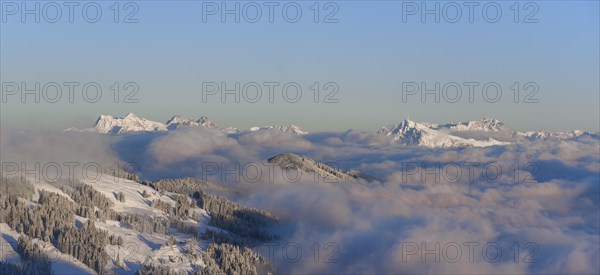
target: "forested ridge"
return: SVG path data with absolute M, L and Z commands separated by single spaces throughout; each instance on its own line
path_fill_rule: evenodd
M 189 272 L 197 274 L 253 274 L 270 270 L 270 262 L 249 249 L 254 245 L 277 237 L 267 233 L 268 227 L 276 223 L 278 218 L 262 210 L 241 206 L 223 197 L 210 194 L 206 190 L 219 191 L 225 190 L 216 185 L 191 178 L 161 180 L 156 182 L 142 181 L 140 186 L 145 185 L 155 190 L 151 192 L 145 190 L 136 194 L 147 201 L 149 208 L 159 210 L 165 216 L 149 216 L 142 214 L 115 211 L 115 201 L 126 203 L 131 195 L 115 190 L 113 199 L 95 189 L 93 185 L 78 181 L 48 183 L 65 194 L 61 194 L 41 189 L 24 179 L 1 176 L 0 186 L 0 223 L 4 223 L 20 234 L 17 244 L 11 244 L 22 260 L 19 264 L 0 261 L 0 274 L 51 274 L 52 263 L 44 251 L 33 240 L 49 243 L 63 253 L 70 255 L 99 274 L 111 273 L 107 268 L 109 261 L 107 246 L 124 246 L 124 239 L 100 228 L 95 224 L 110 221 L 119 222 L 121 227 L 143 234 L 156 234 L 167 236 L 166 245 L 177 245 L 171 233 L 178 232 L 189 235 L 196 240 L 204 239 L 212 242 L 198 256 L 202 263 Z M 142 264 L 139 274 L 179 274 L 177 270 L 147 262 Z M 198 224 L 202 221 L 201 209 L 210 216 L 208 223 L 211 228 L 200 232 L 192 221 Z M 116 173 L 130 180 L 139 180 L 135 175 L 128 173 Z M 86 222 L 76 222 L 84 217 Z

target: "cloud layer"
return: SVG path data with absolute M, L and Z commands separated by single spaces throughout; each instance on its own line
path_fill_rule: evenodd
M 126 135 L 118 137 L 76 133 L 32 133 L 2 132 L 2 160 L 6 161 L 14 157 L 27 160 L 78 159 L 118 160 L 137 163 L 141 176 L 148 179 L 188 176 L 208 179 L 244 191 L 230 197 L 241 203 L 265 209 L 281 217 L 282 225 L 272 229 L 282 237 L 278 242 L 260 248 L 262 253 L 274 260 L 280 273 L 452 273 L 489 274 L 554 273 L 598 273 L 600 253 L 600 140 L 591 136 L 566 140 L 526 142 L 513 145 L 465 149 L 426 149 L 415 147 L 383 145 L 379 137 L 364 132 L 322 133 L 299 136 L 266 132 L 229 135 L 217 130 L 200 128 L 184 128 L 164 133 Z M 284 151 L 302 154 L 345 170 L 354 169 L 381 178 L 385 182 L 364 184 L 348 183 L 325 183 L 306 173 L 294 182 L 289 181 L 290 173 L 264 164 L 267 158 Z

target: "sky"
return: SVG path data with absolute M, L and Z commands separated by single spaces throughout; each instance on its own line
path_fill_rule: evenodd
M 0 40 L 0 75 L 2 86 L 1 123 L 19 128 L 40 127 L 60 129 L 73 126 L 90 127 L 101 113 L 124 117 L 129 111 L 146 118 L 163 122 L 176 114 L 196 118 L 205 115 L 221 126 L 243 128 L 274 124 L 296 124 L 310 131 L 374 130 L 409 117 L 414 121 L 442 122 L 476 120 L 487 116 L 499 119 L 515 130 L 580 130 L 600 131 L 600 29 L 598 1 L 555 1 L 519 2 L 518 8 L 513 1 L 475 2 L 471 20 L 466 2 L 336 1 L 263 2 L 209 1 L 153 1 L 121 2 L 115 7 L 114 1 L 76 2 L 71 18 L 65 2 L 2 1 Z M 239 103 L 228 93 L 222 103 L 223 90 L 234 90 L 237 82 Z M 233 14 L 222 14 L 223 8 L 232 9 L 239 3 L 239 23 Z M 438 3 L 439 23 L 433 14 L 421 14 L 422 8 L 433 9 Z M 22 103 L 23 90 L 36 90 L 41 102 L 35 102 L 34 94 L 26 95 Z M 38 3 L 39 21 L 22 9 L 33 9 Z M 422 90 L 435 90 L 422 103 Z M 67 83 L 75 82 L 71 100 Z M 62 91 L 62 97 L 55 98 L 57 85 Z M 269 3 L 273 3 L 273 16 L 269 17 Z M 95 97 L 95 87 L 99 87 L 103 93 Z M 262 97 L 256 97 L 257 86 L 262 90 Z M 456 99 L 457 86 L 463 95 Z M 269 100 L 269 85 L 274 88 Z M 503 91 L 501 95 L 495 94 L 498 87 Z

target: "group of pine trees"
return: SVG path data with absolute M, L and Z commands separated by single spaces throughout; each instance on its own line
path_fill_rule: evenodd
M 154 208 L 161 210 L 171 219 L 171 224 L 181 232 L 188 233 L 192 233 L 196 230 L 182 222 L 187 218 L 191 218 L 197 221 L 201 218 L 191 215 L 190 207 L 199 207 L 209 212 L 211 217 L 209 225 L 226 230 L 233 234 L 217 233 L 210 230 L 206 230 L 204 238 L 214 240 L 220 243 L 224 243 L 243 244 L 247 246 L 253 243 L 257 243 L 275 238 L 266 232 L 266 228 L 277 222 L 277 218 L 265 211 L 253 208 L 245 207 L 232 202 L 224 197 L 207 194 L 204 190 L 208 187 L 212 187 L 207 183 L 196 179 L 189 178 L 175 179 L 161 180 L 149 184 L 159 192 L 169 192 L 181 194 L 174 196 L 175 206 L 159 199 L 154 199 L 151 204 Z M 192 204 L 187 195 L 191 195 L 194 201 Z
M 272 265 L 268 260 L 248 248 L 241 248 L 238 246 L 230 244 L 216 244 L 212 243 L 206 248 L 205 253 L 201 254 L 200 258 L 204 264 L 191 274 L 198 275 L 241 275 L 262 274 L 273 271 Z M 166 266 L 153 263 L 145 263 L 137 273 L 139 275 L 172 275 L 189 274 L 184 272 L 178 272 Z
M 72 200 L 76 202 L 78 206 L 75 212 L 76 215 L 90 219 L 96 219 L 101 221 L 105 221 L 109 219 L 114 220 L 118 214 L 112 209 L 114 206 L 114 202 L 109 198 L 89 185 L 77 180 L 73 181 L 59 181 L 52 184 L 70 196 Z
M 104 273 L 106 264 L 108 259 L 108 255 L 105 248 L 108 243 L 108 232 L 97 228 L 92 220 L 88 220 L 84 225 L 79 228 L 72 226 L 65 226 L 59 230 L 55 242 L 57 248 L 62 252 L 73 256 L 80 261 L 100 274 Z
M 205 264 L 206 265 L 200 269 L 200 274 L 252 274 L 264 273 L 271 270 L 272 268 L 268 260 L 248 248 L 241 248 L 238 246 L 230 244 L 217 244 L 211 243 L 206 249 L 204 254 L 202 254 L 202 259 Z
M 266 232 L 266 228 L 278 221 L 276 217 L 263 210 L 248 207 L 244 207 L 225 198 L 220 196 L 211 195 L 201 191 L 194 193 L 193 197 L 196 200 L 199 207 L 209 212 L 211 217 L 209 225 L 224 229 L 241 237 L 261 241 L 266 241 L 275 238 Z
M 265 231 L 268 227 L 277 222 L 277 218 L 265 211 L 236 204 L 223 197 L 207 194 L 206 190 L 223 190 L 223 188 L 210 183 L 191 178 L 161 180 L 154 182 L 143 181 L 143 184 L 153 187 L 158 193 L 171 192 L 174 203 L 170 203 L 156 199 L 152 200 L 151 206 L 165 213 L 167 217 L 155 217 L 132 213 L 121 213 L 114 210 L 114 202 L 92 186 L 79 181 L 51 183 L 69 196 L 38 189 L 38 201 L 33 201 L 36 190 L 32 184 L 19 178 L 0 177 L 0 222 L 7 223 L 11 228 L 24 235 L 19 241 L 19 253 L 26 264 L 9 264 L 0 261 L 0 274 L 37 274 L 29 271 L 32 267 L 44 274 L 48 274 L 49 266 L 43 253 L 36 245 L 31 245 L 31 239 L 35 238 L 51 243 L 64 253 L 71 255 L 99 273 L 104 273 L 108 258 L 105 250 L 107 245 L 124 245 L 121 236 L 109 235 L 106 231 L 96 228 L 94 221 L 115 220 L 140 233 L 169 235 L 171 227 L 180 232 L 197 235 L 199 228 L 187 219 L 201 221 L 194 208 L 199 207 L 207 211 L 211 217 L 209 225 L 224 229 L 228 233 L 209 230 L 204 231 L 204 238 L 214 241 L 201 256 L 206 265 L 198 270 L 198 274 L 255 274 L 269 263 L 246 247 L 274 238 Z M 167 268 L 148 265 L 144 265 L 138 274 L 175 274 Z M 89 219 L 82 226 L 75 226 L 75 215 Z M 116 200 L 124 202 L 126 198 L 122 192 L 114 192 Z M 126 173 L 116 173 L 132 180 L 139 180 L 136 176 Z M 153 196 L 145 191 L 142 195 L 145 199 Z
M 74 221 L 74 217 L 73 212 L 76 206 L 65 197 L 51 192 L 40 190 L 38 205 L 31 207 L 17 197 L 11 195 L 7 196 L 0 194 L 0 222 L 6 222 L 11 228 L 32 238 L 38 238 L 44 241 L 49 241 L 53 240 L 56 234 L 56 230 L 66 225 L 72 225 Z
M 158 233 L 159 234 L 168 234 L 170 230 L 171 226 L 171 222 L 169 219 L 160 217 L 153 217 L 135 213 L 119 213 L 117 216 L 117 221 L 121 222 L 127 227 L 141 233 L 148 234 Z
M 181 179 L 168 179 L 151 182 L 144 182 L 144 184 L 152 187 L 160 193 L 169 192 L 179 194 L 174 196 L 175 205 L 158 199 L 152 200 L 151 206 L 165 213 L 170 218 L 171 226 L 176 227 L 179 232 L 193 233 L 196 229 L 190 228 L 185 229 L 186 224 L 182 220 L 186 218 L 199 219 L 190 214 L 189 207 L 199 207 L 209 212 L 211 218 L 209 225 L 223 229 L 229 232 L 218 232 L 208 229 L 204 232 L 203 238 L 214 241 L 202 255 L 202 259 L 206 266 L 200 268 L 196 274 L 254 274 L 271 270 L 270 263 L 247 247 L 276 238 L 266 232 L 269 226 L 277 222 L 277 218 L 266 211 L 242 206 L 223 197 L 207 194 L 205 190 L 222 191 L 219 187 L 210 183 L 191 178 L 183 178 Z M 147 263 L 137 274 L 179 274 L 166 267 Z M 146 198 L 151 197 L 146 191 Z M 171 237 L 172 245 L 176 242 Z M 191 196 L 192 202 L 187 199 Z
M 47 255 L 41 249 L 38 244 L 34 244 L 30 238 L 23 235 L 19 237 L 15 250 L 22 260 L 22 262 L 17 264 L 7 263 L 0 261 L 0 274 L 5 275 L 18 275 L 22 274 L 39 275 L 52 274 L 52 263 Z
M 126 169 L 123 168 L 129 167 L 133 170 L 135 170 L 135 164 L 129 164 L 125 165 L 121 165 L 120 169 L 115 169 L 111 167 L 103 167 L 102 169 L 102 173 L 106 176 L 110 176 L 114 177 L 115 180 L 121 179 L 125 179 L 137 182 L 140 182 L 139 176 L 135 173 L 129 172 L 124 170 Z
M 28 237 L 24 236 L 20 236 L 18 240 L 16 252 L 17 252 L 29 270 L 34 270 L 38 274 L 50 274 L 51 272 L 52 263 L 47 255 L 41 249 L 38 244 L 34 244 L 32 240 Z
M 154 199 L 151 204 L 152 207 L 163 211 L 166 215 L 172 219 L 183 219 L 192 218 L 190 208 L 197 206 L 191 202 L 187 196 L 183 195 L 175 195 L 174 197 L 175 203 L 174 207 L 171 203 L 163 201 L 159 199 Z
M 74 214 L 79 206 L 64 196 L 56 193 L 43 190 L 38 191 L 39 197 L 36 205 L 30 205 L 23 200 L 24 198 L 16 196 L 16 193 L 31 199 L 31 194 L 18 189 L 10 190 L 7 195 L 0 192 L 0 222 L 6 223 L 17 232 L 25 235 L 24 239 L 19 241 L 25 249 L 17 251 L 27 252 L 36 247 L 27 244 L 30 237 L 53 243 L 60 251 L 71 255 L 98 272 L 102 272 L 106 261 L 105 247 L 108 239 L 107 232 L 96 228 L 92 221 L 88 221 L 81 229 L 74 226 Z M 79 202 L 98 201 L 93 198 L 85 198 L 82 193 L 72 192 L 72 196 L 77 197 Z M 25 261 L 42 259 L 38 257 L 28 257 L 37 254 L 32 252 L 20 257 Z M 12 186 L 11 180 L 6 183 L 3 179 L 0 183 L 0 188 L 6 189 L 6 186 Z M 46 266 L 43 262 L 37 265 L 42 271 Z M 91 194 L 88 188 L 84 193 Z M 50 274 L 46 272 L 41 274 Z
M 185 177 L 186 178 L 172 179 L 164 179 L 152 182 L 145 182 L 141 183 L 147 185 L 162 193 L 169 192 L 187 195 L 191 195 L 196 192 L 207 191 L 205 190 L 220 191 L 226 190 L 222 187 L 212 183 L 196 179 L 195 178 Z

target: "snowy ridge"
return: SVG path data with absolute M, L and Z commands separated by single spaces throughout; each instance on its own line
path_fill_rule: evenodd
M 176 128 L 184 126 L 198 126 L 210 128 L 218 128 L 218 125 L 209 120 L 207 116 L 203 116 L 197 120 L 186 118 L 180 115 L 176 115 L 171 118 L 171 119 L 167 121 L 167 128 L 170 130 L 176 129 Z
M 504 123 L 503 123 L 498 120 L 491 118 L 484 118 L 477 121 L 475 121 L 451 123 L 441 126 L 454 131 L 489 131 L 496 132 L 501 131 L 508 130 Z
M 432 148 L 445 147 L 458 147 L 462 148 L 473 147 L 482 147 L 508 144 L 490 138 L 486 140 L 467 139 L 452 135 L 443 131 L 442 128 L 448 128 L 457 127 L 463 131 L 474 129 L 491 129 L 486 124 L 467 122 L 469 123 L 453 124 L 441 127 L 435 124 L 431 124 L 419 123 L 406 119 L 396 125 L 388 128 L 384 127 L 376 133 L 390 137 L 392 142 L 407 145 L 414 145 Z
M 93 128 L 79 129 L 71 127 L 64 130 L 66 132 L 96 132 L 106 134 L 118 134 L 136 132 L 153 132 L 174 130 L 183 127 L 204 127 L 214 129 L 218 129 L 218 125 L 205 116 L 203 116 L 196 120 L 185 117 L 181 115 L 175 115 L 165 123 L 154 121 L 139 117 L 131 112 L 122 118 L 115 117 L 108 115 L 101 115 L 97 120 Z M 248 131 L 252 132 L 261 131 L 269 131 L 279 133 L 287 133 L 297 135 L 305 135 L 309 133 L 296 125 L 292 124 L 288 126 L 273 125 L 261 127 L 251 127 Z M 227 127 L 220 130 L 228 134 L 235 134 L 240 132 L 239 128 Z
M 572 130 L 574 131 L 558 132 L 542 131 L 514 132 L 513 134 L 515 138 L 524 138 L 530 140 L 537 140 L 558 139 L 568 139 L 575 138 L 581 136 L 592 136 L 597 137 L 600 135 L 584 131 L 576 130 Z
M 286 126 L 274 125 L 262 127 L 252 127 L 249 129 L 251 132 L 262 131 L 272 131 L 280 133 L 289 133 L 299 135 L 305 135 L 310 133 L 302 129 L 299 126 L 292 124 L 288 126 Z
M 105 134 L 119 134 L 137 132 L 152 132 L 174 130 L 181 127 L 195 127 L 218 128 L 218 125 L 211 121 L 205 115 L 196 120 L 186 118 L 180 115 L 175 115 L 165 123 L 154 121 L 139 117 L 132 113 L 128 113 L 125 117 L 120 118 L 109 115 L 100 115 L 93 128 L 79 129 L 72 127 L 63 130 L 66 132 L 95 132 Z
M 317 162 L 310 158 L 305 156 L 289 153 L 283 153 L 274 156 L 268 159 L 269 163 L 278 165 L 281 169 L 296 169 L 301 170 L 304 172 L 315 173 L 330 182 L 339 182 L 349 180 L 363 179 L 369 182 L 374 181 L 381 181 L 376 178 L 358 171 L 352 170 L 345 172 L 339 169 L 331 167 L 323 163 Z

